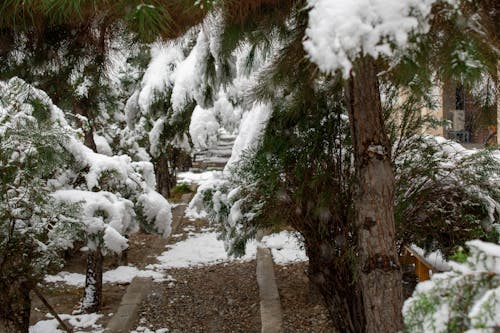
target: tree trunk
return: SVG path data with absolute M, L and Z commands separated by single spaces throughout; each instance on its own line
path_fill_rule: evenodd
M 402 277 L 396 247 L 394 215 L 394 179 L 390 156 L 391 146 L 385 131 L 378 82 L 373 58 L 366 56 L 355 61 L 347 87 L 349 117 L 354 148 L 356 175 L 356 187 L 354 196 L 355 222 L 359 255 L 358 267 L 362 291 L 367 333 L 387 333 L 396 332 L 402 328 Z
M 363 332 L 365 326 L 361 292 L 359 287 L 359 283 L 354 279 L 352 259 L 347 252 L 347 247 L 340 249 L 334 247 L 334 240 L 305 240 L 306 251 L 309 259 L 308 275 L 311 284 L 312 283 L 322 296 L 327 309 L 336 331 L 344 333 L 354 333 Z
M 86 279 L 83 299 L 82 304 L 82 310 L 87 313 L 91 313 L 96 312 L 100 309 L 102 297 L 102 286 L 103 264 L 103 257 L 99 247 L 95 250 L 88 251 L 87 262 Z
M 35 244 L 18 239 L 13 238 L 10 234 L 1 248 L 0 259 L 0 333 L 7 333 L 15 332 L 28 333 L 31 305 L 30 292 L 38 280 L 39 276 L 34 272 L 30 262 L 25 259 L 30 258 L 33 253 Z M 14 221 L 10 220 L 11 228 L 15 227 Z M 19 246 L 25 250 L 21 252 L 19 250 Z
M 496 92 L 497 90 L 496 97 L 496 116 L 497 114 L 496 123 L 496 143 L 499 147 L 500 145 L 500 60 L 498 60 L 497 62 L 497 66 L 496 87 Z
M 0 282 L 0 332 L 5 333 L 28 333 L 29 329 L 29 323 L 31 304 L 31 300 L 29 294 L 31 288 L 27 286 L 22 282 L 9 280 L 8 282 L 2 279 Z
M 83 116 L 87 118 L 88 122 L 88 126 L 81 121 L 79 121 L 79 125 L 82 129 L 84 134 L 84 144 L 95 152 L 97 152 L 96 144 L 93 136 L 94 132 L 93 125 L 93 115 L 90 109 L 84 101 L 79 101 L 73 104 L 73 109 L 74 113 Z
M 167 199 L 170 195 L 170 191 L 173 186 L 175 186 L 175 180 L 171 179 L 173 178 L 170 172 L 169 164 L 168 159 L 166 153 L 162 153 L 155 162 L 155 170 L 157 186 L 157 191 L 161 194 Z
M 82 310 L 87 313 L 97 312 L 100 308 L 101 304 L 102 289 L 103 257 L 99 246 L 95 251 L 89 250 L 87 257 L 86 279 L 82 303 Z M 74 104 L 74 111 L 75 113 L 86 117 L 89 123 L 87 127 L 82 121 L 80 125 L 84 133 L 84 144 L 95 152 L 97 152 L 97 150 L 93 135 L 94 134 L 93 125 L 93 114 L 85 101 L 79 101 Z

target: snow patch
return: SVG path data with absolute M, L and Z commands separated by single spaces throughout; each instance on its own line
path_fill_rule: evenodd
M 164 275 L 163 273 L 150 270 L 140 270 L 133 266 L 120 266 L 115 269 L 103 273 L 103 283 L 118 283 L 120 284 L 129 283 L 136 277 L 150 277 L 156 280 L 163 279 Z M 63 283 L 67 285 L 78 287 L 83 287 L 85 284 L 85 274 L 73 273 L 63 271 L 55 275 L 49 275 L 45 276 L 44 281 L 48 283 Z
M 238 259 L 228 256 L 225 249 L 223 241 L 217 239 L 217 233 L 213 232 L 208 233 L 194 234 L 185 240 L 169 246 L 167 251 L 163 253 L 157 258 L 160 263 L 146 266 L 147 269 L 157 269 L 184 268 L 211 265 L 227 262 L 236 261 L 250 261 L 255 259 L 257 243 L 256 241 L 247 242 L 245 255 Z M 308 260 L 304 250 L 295 235 L 286 231 L 268 236 L 263 239 L 264 244 L 270 244 L 272 247 L 273 258 L 277 264 L 284 265 L 290 263 Z

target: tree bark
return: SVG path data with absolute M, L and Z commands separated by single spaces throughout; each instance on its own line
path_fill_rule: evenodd
M 500 145 L 500 60 L 498 60 L 497 62 L 497 66 L 496 87 L 496 92 L 497 90 L 496 97 L 496 116 L 497 114 L 496 123 L 496 143 L 499 147 Z
M 103 257 L 99 246 L 95 251 L 89 250 L 87 257 L 86 279 L 82 303 L 82 310 L 87 313 L 91 313 L 99 311 L 101 305 L 102 289 Z M 97 150 L 93 135 L 94 133 L 93 125 L 94 117 L 92 112 L 85 101 L 79 101 L 74 104 L 74 111 L 75 113 L 86 117 L 89 123 L 87 128 L 82 122 L 80 125 L 84 133 L 84 144 L 95 152 L 97 152 Z
M 162 153 L 155 162 L 155 170 L 157 186 L 157 190 L 160 194 L 166 198 L 170 197 L 170 191 L 173 186 L 175 186 L 175 179 L 173 179 L 173 176 L 170 171 L 169 163 L 167 153 Z
M 346 89 L 348 101 L 349 117 L 355 157 L 356 187 L 354 196 L 355 222 L 359 255 L 358 267 L 362 291 L 367 333 L 387 333 L 396 332 L 402 328 L 402 276 L 397 254 L 395 233 L 394 212 L 394 179 L 390 156 L 391 146 L 385 131 L 378 82 L 373 58 L 366 56 L 358 59 L 354 64 Z
M 97 312 L 100 308 L 102 300 L 102 286 L 103 264 L 103 256 L 99 247 L 95 250 L 88 251 L 87 262 L 86 279 L 84 292 L 82 304 L 82 310 L 87 313 Z
M 94 117 L 92 112 L 89 108 L 84 101 L 79 101 L 74 103 L 73 108 L 74 113 L 83 116 L 87 118 L 88 122 L 88 126 L 89 127 L 85 126 L 83 122 L 79 121 L 79 125 L 82 129 L 84 134 L 84 144 L 95 152 L 97 152 L 96 144 L 93 136 L 94 132 L 93 125 Z
M 0 283 L 0 332 L 5 333 L 28 333 L 29 329 L 29 322 L 31 306 L 31 302 L 29 294 L 31 288 L 24 283 L 18 280 L 16 281 L 9 280 L 9 283 L 4 284 L 5 280 L 1 280 Z

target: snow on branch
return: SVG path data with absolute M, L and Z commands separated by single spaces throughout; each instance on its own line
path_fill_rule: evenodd
M 395 49 L 405 48 L 408 43 L 410 33 L 426 32 L 429 27 L 427 23 L 432 6 L 437 0 L 342 0 L 338 1 L 324 0 L 307 0 L 310 8 L 308 27 L 303 45 L 310 58 L 322 71 L 330 73 L 340 69 L 344 77 L 348 76 L 355 58 L 362 54 L 377 58 L 381 56 L 392 56 Z

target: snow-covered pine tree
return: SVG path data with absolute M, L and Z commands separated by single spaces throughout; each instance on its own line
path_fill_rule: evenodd
M 324 72 L 332 73 L 338 69 L 347 80 L 346 90 L 356 169 L 355 223 L 357 230 L 358 249 L 360 253 L 360 279 L 362 285 L 366 324 L 366 332 L 396 331 L 402 327 L 401 315 L 399 311 L 401 303 L 401 277 L 395 245 L 395 231 L 393 211 L 394 180 L 390 163 L 392 149 L 384 126 L 378 75 L 381 69 L 376 61 L 387 60 L 392 68 L 400 61 L 408 46 L 415 45 L 424 49 L 434 44 L 428 29 L 438 27 L 442 21 L 465 22 L 480 12 L 473 9 L 467 13 L 470 1 L 454 1 L 451 6 L 445 1 L 406 1 L 382 2 L 358 1 L 341 6 L 337 3 L 321 1 L 308 1 L 311 7 L 304 46 L 311 59 Z M 479 63 L 487 63 L 491 53 L 499 48 L 493 39 L 490 43 L 481 43 L 482 48 L 476 48 Z M 461 39 L 465 42 L 475 34 L 467 34 L 474 29 L 461 29 Z M 490 1 L 481 2 L 488 14 L 495 12 Z M 432 8 L 446 8 L 436 15 L 431 15 Z M 454 54 L 458 49 L 451 47 L 444 52 Z M 384 306 L 380 304 L 381 299 L 388 300 Z M 465 75 L 468 79 L 472 79 L 471 75 Z M 437 37 L 444 36 L 438 32 Z M 410 59 L 412 53 L 408 51 Z
M 392 137 L 391 148 L 394 142 L 397 177 L 397 202 L 399 241 L 414 242 L 424 245 L 424 237 L 434 248 L 441 247 L 443 251 L 453 251 L 467 240 L 467 231 L 485 239 L 494 239 L 499 236 L 494 227 L 498 214 L 498 197 L 495 184 L 483 181 L 498 176 L 495 167 L 498 163 L 487 151 L 464 159 L 462 154 L 451 154 L 446 152 L 453 143 L 443 142 L 433 145 L 431 139 L 420 136 L 422 121 L 416 118 L 429 96 L 422 96 L 423 92 L 412 91 L 412 97 L 402 104 L 400 99 L 392 99 L 392 106 L 385 103 L 384 108 L 387 112 L 396 105 L 399 113 L 406 113 L 400 127 L 390 126 L 398 129 L 399 143 L 395 142 L 396 136 Z M 286 44 L 280 56 L 264 73 L 257 89 L 261 100 L 271 99 L 270 95 L 275 97 L 274 110 L 262 143 L 268 150 L 258 146 L 259 136 L 249 151 L 241 164 L 236 166 L 233 179 L 216 181 L 201 188 L 190 208 L 195 208 L 202 200 L 208 205 L 210 218 L 222 224 L 223 233 L 230 248 L 234 251 L 243 250 L 246 239 L 254 236 L 257 227 L 273 225 L 272 220 L 283 223 L 298 224 L 296 216 L 276 217 L 273 212 L 304 210 L 305 204 L 283 209 L 279 198 L 285 197 L 286 190 L 279 188 L 280 178 L 286 177 L 287 170 L 293 170 L 297 157 L 286 139 L 298 130 L 285 127 L 293 123 L 293 115 L 304 115 L 299 106 L 293 106 L 293 98 L 297 98 L 296 104 L 307 109 L 312 93 L 303 100 L 293 94 L 282 96 L 281 92 L 309 91 L 299 84 L 306 78 L 312 81 L 313 75 L 299 66 L 302 59 L 301 48 L 294 54 L 293 43 Z M 380 77 L 392 85 L 392 93 L 408 87 L 415 89 L 418 83 L 410 80 L 399 86 L 397 77 L 412 70 L 407 67 Z M 455 221 L 456 225 L 448 238 L 442 237 L 431 224 L 436 217 L 445 224 Z M 452 192 L 452 204 L 455 209 L 454 215 L 442 211 L 444 201 L 439 202 Z M 419 239 L 417 229 L 422 230 L 423 224 L 437 233 L 428 232 Z M 323 156 L 316 152 L 305 159 L 307 167 L 312 167 L 314 157 Z M 422 157 L 411 166 L 401 167 L 403 160 Z M 471 191 L 464 193 L 463 183 L 480 185 Z M 293 174 L 289 184 L 308 172 L 298 168 L 302 171 Z M 341 173 L 348 185 L 353 183 L 348 173 Z M 440 195 L 429 196 L 427 190 L 434 187 Z M 450 172 L 448 159 L 453 159 L 456 168 Z M 311 176 L 311 180 L 318 186 L 324 180 Z M 322 199 L 321 206 L 309 205 L 317 208 L 316 213 L 327 206 Z M 284 116 L 277 115 L 282 106 L 290 112 L 287 120 L 286 111 L 282 111 Z M 345 207 L 351 207 L 352 196 L 347 195 Z M 279 161 L 282 155 L 291 156 L 287 163 Z M 463 214 L 469 217 L 466 222 L 456 218 Z M 399 146 L 405 146 L 406 154 L 400 155 Z M 276 128 L 271 127 L 274 117 L 278 118 Z M 325 138 L 315 143 L 323 148 Z M 421 88 L 428 94 L 429 86 L 424 84 Z M 303 36 L 298 33 L 299 47 Z M 273 138 L 265 145 L 268 134 Z M 301 142 L 300 148 L 307 147 L 307 143 Z M 308 216 L 313 218 L 316 211 L 312 211 Z M 417 215 L 411 208 L 421 210 Z M 416 154 L 410 147 L 414 147 L 420 154 Z M 303 193 L 295 189 L 289 193 Z M 260 127 L 249 124 L 249 129 Z M 303 195 L 311 201 L 312 195 Z M 343 166 L 349 166 L 349 158 Z M 325 228 L 319 228 L 323 236 Z M 290 37 L 294 34 L 289 32 L 286 36 Z M 295 80 L 294 73 L 300 78 Z M 391 127 L 388 133 L 394 133 Z M 464 233 L 460 225 L 466 228 Z M 336 314 L 339 308 L 333 308 Z M 411 174 L 409 179 L 405 173 Z
M 209 16 L 200 27 L 194 27 L 183 36 L 173 41 L 153 44 L 151 50 L 151 60 L 138 88 L 127 101 L 126 108 L 128 127 L 131 132 L 137 133 L 137 140 L 145 142 L 154 163 L 157 177 L 158 191 L 167 197 L 175 182 L 175 171 L 181 166 L 183 156 L 195 149 L 207 149 L 217 142 L 219 129 L 224 128 L 230 132 L 234 131 L 241 117 L 241 91 L 234 86 L 242 83 L 238 80 L 244 75 L 236 69 L 237 55 L 220 59 L 217 47 L 218 31 L 214 26 L 215 17 Z
M 126 240 L 121 236 L 134 231 L 137 227 L 134 216 L 134 207 L 140 213 L 139 220 L 150 231 L 167 232 L 170 221 L 170 209 L 167 201 L 155 192 L 153 170 L 148 163 L 132 163 L 128 156 L 116 156 L 104 157 L 97 152 L 112 156 L 117 134 L 123 133 L 124 118 L 122 110 L 126 99 L 122 77 L 138 70 L 127 63 L 128 57 L 136 55 L 140 50 L 141 45 L 135 42 L 129 31 L 124 29 L 124 22 L 108 22 L 95 18 L 71 30 L 64 24 L 49 24 L 41 31 L 31 31 L 25 27 L 6 28 L 5 33 L 13 32 L 13 43 L 7 45 L 5 56 L 1 58 L 0 75 L 5 79 L 18 74 L 38 87 L 44 88 L 55 101 L 74 115 L 67 118 L 83 132 L 85 145 L 89 148 L 81 147 L 72 152 L 76 161 L 76 173 L 67 171 L 64 175 L 63 182 L 71 183 L 70 190 L 63 183 L 56 185 L 55 197 L 68 202 L 84 201 L 85 222 L 89 237 L 87 275 L 83 309 L 90 312 L 96 311 L 100 305 L 102 270 L 102 252 L 121 252 L 126 246 Z M 104 246 L 105 240 L 114 238 L 118 244 L 111 248 Z M 127 48 L 133 52 L 125 56 L 120 53 L 120 48 Z M 162 210 L 158 218 L 163 220 L 158 222 L 155 215 Z M 91 167 L 87 175 L 85 167 Z M 124 73 L 115 73 L 121 69 Z M 34 70 L 25 71 L 26 67 Z M 104 135 L 98 135 L 97 130 Z
M 311 283 L 321 292 L 336 326 L 340 331 L 353 330 L 349 325 L 359 319 L 359 302 L 355 297 L 356 246 L 352 221 L 352 184 L 354 176 L 351 142 L 345 104 L 342 99 L 342 86 L 325 80 L 321 77 L 314 81 L 303 81 L 304 77 L 311 78 L 296 68 L 296 80 L 290 77 L 278 91 L 289 91 L 287 96 L 278 95 L 270 101 L 272 113 L 261 139 L 258 135 L 237 163 L 232 166 L 229 179 L 221 179 L 202 186 L 191 204 L 191 210 L 204 205 L 210 219 L 219 225 L 228 250 L 234 254 L 244 252 L 246 240 L 254 237 L 259 228 L 276 228 L 283 225 L 290 225 L 301 234 L 309 259 L 309 275 Z M 421 110 L 430 96 L 400 100 L 399 86 L 388 86 L 388 81 L 384 86 L 384 111 L 393 149 L 394 167 L 396 181 L 395 216 L 399 245 L 414 244 L 431 251 L 438 249 L 447 255 L 452 254 L 472 236 L 493 241 L 499 238 L 498 219 L 500 212 L 498 192 L 498 158 L 493 151 L 470 151 L 450 141 L 421 134 L 422 128 L 436 121 L 423 116 Z M 244 119 L 240 131 L 245 132 L 245 127 L 254 128 L 255 119 L 247 124 Z M 349 290 L 335 287 L 349 285 Z M 332 91 L 337 91 L 338 96 L 332 96 Z
M 140 223 L 149 229 L 166 236 L 170 233 L 171 208 L 167 200 L 154 190 L 155 182 L 152 164 L 148 162 L 132 162 L 131 158 L 125 155 L 116 156 L 108 156 L 96 153 L 79 141 L 81 133 L 70 127 L 63 112 L 53 104 L 49 97 L 42 91 L 37 89 L 17 77 L 2 83 L 1 95 L 8 111 L 17 105 L 20 110 L 31 110 L 35 104 L 49 129 L 57 130 L 66 134 L 61 138 L 62 152 L 65 159 L 50 173 L 43 175 L 52 201 L 62 205 L 80 205 L 82 210 L 80 215 L 79 224 L 90 251 L 98 258 L 107 253 L 119 253 L 127 247 L 126 235 L 137 230 Z M 102 277 L 101 263 L 89 256 L 92 265 L 88 267 L 83 309 L 94 312 L 100 305 L 100 291 L 99 282 Z M 6 127 L 11 126 L 7 122 Z M 135 210 L 138 214 L 137 220 Z
M 63 127 L 57 124 L 43 98 L 35 94 L 30 94 L 25 83 L 20 80 L 14 80 L 8 83 L 0 82 L 0 272 L 0 331 L 5 332 L 28 332 L 31 303 L 29 293 L 43 278 L 49 269 L 60 268 L 62 264 L 61 251 L 71 247 L 75 240 L 83 238 L 83 228 L 78 218 L 80 207 L 76 204 L 59 203 L 51 195 L 52 191 L 50 181 L 60 170 L 61 166 L 69 162 L 70 157 L 65 147 L 70 133 Z

